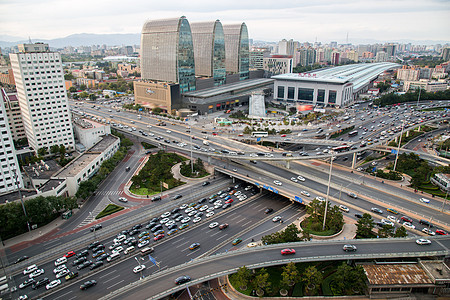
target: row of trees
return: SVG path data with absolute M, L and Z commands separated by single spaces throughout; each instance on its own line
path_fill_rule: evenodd
M 203 161 L 199 158 L 193 161 L 193 168 L 191 166 L 191 163 L 186 161 L 182 162 L 180 168 L 180 172 L 183 176 L 190 177 L 200 178 L 208 175 L 209 174 L 206 170 Z M 192 170 L 192 168 L 193 169 L 193 173 Z
M 373 103 L 382 107 L 388 105 L 406 102 L 412 102 L 416 101 L 419 97 L 419 91 L 414 91 L 401 95 L 392 93 L 386 94 L 377 99 L 374 100 Z M 450 90 L 448 89 L 444 91 L 431 92 L 421 91 L 420 96 L 420 100 L 450 100 Z
M 292 242 L 307 241 L 311 239 L 307 231 L 300 231 L 295 224 L 290 224 L 284 230 L 272 233 L 273 234 L 266 235 L 261 238 L 262 243 L 268 245 L 273 244 L 288 243 Z
M 305 294 L 311 296 L 318 295 L 321 289 L 324 277 L 321 271 L 314 265 L 310 265 L 305 268 L 304 272 L 300 272 L 298 268 L 301 264 L 296 264 L 291 262 L 282 267 L 281 280 L 278 282 L 271 282 L 271 277 L 266 269 L 262 268 L 253 272 L 245 266 L 239 268 L 235 274 L 230 275 L 230 281 L 238 286 L 240 290 L 255 290 L 257 295 L 261 296 L 265 294 L 269 294 L 276 295 L 276 291 L 272 291 L 273 286 L 280 286 L 280 294 L 287 295 L 288 290 L 298 283 L 303 283 L 305 288 Z M 361 294 L 366 288 L 366 278 L 364 270 L 361 266 L 352 267 L 343 262 L 334 273 L 328 275 L 334 277 L 330 284 L 333 295 L 346 295 Z
M 323 232 L 323 224 L 325 213 L 325 201 L 320 201 L 317 199 L 315 199 L 307 205 L 307 212 L 309 215 L 302 223 L 302 227 L 304 230 L 308 230 L 316 232 Z M 335 233 L 339 232 L 343 227 L 344 223 L 343 215 L 338 206 L 334 205 L 328 205 L 327 210 L 327 216 L 325 224 L 325 230 L 330 232 Z
M 375 227 L 375 223 L 371 215 L 365 212 L 362 217 L 358 220 L 356 225 L 357 229 L 356 234 L 357 238 L 373 238 L 377 236 L 373 231 L 374 227 Z M 388 238 L 392 237 L 396 238 L 401 237 L 406 237 L 407 235 L 406 229 L 402 226 L 398 227 L 396 230 L 394 226 L 384 225 L 378 230 L 378 237 L 383 238 Z
M 45 197 L 40 196 L 24 201 L 24 205 L 28 216 L 28 221 L 25 215 L 20 201 L 7 203 L 0 206 L 0 234 L 2 239 L 7 239 L 23 233 L 27 232 L 27 220 L 31 226 L 36 225 L 40 227 L 52 221 L 56 218 L 60 216 L 61 213 L 78 207 L 76 198 L 72 197 L 57 197 L 55 196 Z

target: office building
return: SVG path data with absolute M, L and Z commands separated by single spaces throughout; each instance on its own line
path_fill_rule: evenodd
M 11 53 L 10 58 L 16 84 L 17 92 L 25 130 L 30 147 L 36 152 L 41 148 L 49 148 L 54 145 L 63 145 L 66 149 L 70 150 L 74 149 L 74 138 L 68 103 L 60 54 L 49 50 L 48 44 L 37 43 L 35 44 L 22 44 L 18 45 L 19 53 Z
M 20 170 L 19 164 L 16 155 L 14 145 L 8 121 L 8 119 L 3 100 L 1 100 L 0 103 L 0 194 L 11 192 L 23 186 L 22 177 Z M 2 96 L 4 91 L 2 88 Z
M 407 66 L 403 66 L 402 68 L 397 71 L 397 78 L 398 80 L 407 81 L 415 81 L 419 80 L 420 71 L 419 69 L 411 68 Z
M 450 61 L 450 47 L 445 47 L 447 48 L 443 48 L 442 51 L 442 59 L 445 61 Z
M 248 34 L 247 27 L 245 23 L 235 24 L 224 25 L 223 27 L 225 39 L 226 61 L 226 72 L 232 74 L 239 74 L 240 80 L 244 80 L 249 78 L 249 39 Z
M 7 93 L 2 87 L 1 94 L 4 104 L 12 137 L 14 141 L 16 141 L 21 139 L 26 138 L 26 135 L 19 105 L 19 102 L 16 93 Z
M 271 56 L 263 59 L 264 70 L 268 72 L 272 75 L 291 73 L 293 70 L 293 60 L 292 56 L 280 55 L 271 55 Z
M 295 41 L 293 41 L 293 39 L 288 40 L 284 39 L 278 43 L 278 54 L 281 55 L 286 55 L 293 56 L 299 46 L 299 42 Z
M 336 51 L 333 51 L 331 54 L 331 64 L 334 65 L 338 65 L 340 62 L 340 52 Z
M 178 18 L 154 20 L 150 20 L 145 23 L 142 30 L 141 39 L 141 79 L 148 80 L 159 81 L 179 84 L 181 93 L 196 90 L 195 81 L 195 74 L 194 51 L 191 30 L 188 20 L 183 16 Z
M 376 58 L 375 57 L 376 62 L 386 62 L 388 58 L 388 56 L 386 52 L 384 51 L 377 51 Z
M 301 66 L 312 66 L 316 61 L 316 53 L 315 49 L 311 48 L 303 48 L 297 50 L 296 55 L 297 58 L 295 62 L 294 61 L 294 66 L 300 65 Z
M 210 22 L 198 22 L 190 24 L 194 49 L 195 67 L 195 75 L 209 77 L 214 79 L 214 85 L 217 86 L 224 84 L 226 76 L 225 61 L 225 49 L 224 32 L 220 20 Z

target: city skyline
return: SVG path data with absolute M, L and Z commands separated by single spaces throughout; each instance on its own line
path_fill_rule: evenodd
M 312 3 L 305 1 L 278 1 L 276 7 L 269 1 L 250 1 L 240 2 L 232 0 L 225 3 L 212 3 L 202 0 L 189 3 L 181 1 L 169 1 L 155 6 L 156 2 L 139 0 L 128 6 L 116 0 L 110 1 L 91 1 L 81 0 L 75 5 L 67 1 L 42 0 L 38 1 L 25 0 L 19 1 L 7 0 L 0 3 L 0 8 L 5 13 L 0 22 L 1 29 L 0 36 L 14 38 L 48 39 L 59 38 L 79 33 L 96 33 L 100 34 L 121 33 L 137 33 L 141 31 L 143 22 L 150 19 L 186 16 L 192 22 L 211 21 L 213 16 L 221 21 L 224 25 L 244 21 L 249 29 L 249 37 L 254 40 L 277 41 L 284 38 L 312 42 L 316 40 L 324 43 L 332 41 L 345 42 L 348 34 L 348 43 L 355 43 L 359 40 L 390 41 L 415 40 L 442 41 L 450 41 L 450 19 L 450 2 L 442 0 L 423 1 L 419 0 L 387 1 L 377 1 L 376 6 L 367 1 L 356 0 L 340 1 L 323 0 Z

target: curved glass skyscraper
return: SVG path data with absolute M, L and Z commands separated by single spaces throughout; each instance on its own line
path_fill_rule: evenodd
M 172 19 L 150 20 L 145 23 L 142 30 L 141 39 L 141 69 L 142 79 L 179 83 L 181 92 L 195 91 L 195 74 L 194 51 L 191 31 L 189 23 L 183 15 L 182 17 Z
M 249 78 L 249 41 L 247 28 L 245 23 L 240 24 L 236 24 L 224 25 L 223 29 L 225 37 L 226 61 L 226 72 L 231 73 L 240 73 L 240 80 L 244 80 Z
M 223 27 L 219 20 L 216 21 L 191 23 L 191 28 L 194 48 L 195 64 L 195 74 L 199 76 L 214 77 L 214 85 L 221 85 L 225 83 L 226 72 L 225 65 L 225 45 Z

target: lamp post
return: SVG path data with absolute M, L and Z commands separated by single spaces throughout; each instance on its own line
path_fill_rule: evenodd
M 24 214 L 26 218 L 27 223 L 28 231 L 31 232 L 31 230 L 28 217 L 27 215 L 26 208 L 25 209 L 23 198 L 21 193 L 18 178 L 18 176 L 15 169 L 13 172 L 14 174 L 15 182 L 19 195 Z
M 400 136 L 399 141 L 397 148 L 397 150 L 394 164 L 393 169 L 394 173 L 395 172 L 398 158 L 399 151 L 401 144 L 402 137 L 404 128 L 404 121 L 406 120 L 402 120 L 402 127 Z
M 449 190 L 448 189 L 447 187 L 446 195 L 444 199 L 443 204 L 441 208 L 441 212 L 445 211 L 444 210 L 444 207 L 446 203 Z
M 326 198 L 325 205 L 324 218 L 323 225 L 323 229 L 321 230 L 325 230 L 326 221 L 327 211 L 329 199 L 330 183 L 331 183 L 332 169 L 334 153 L 334 151 L 331 151 L 330 165 L 328 182 Z
M 136 258 L 138 257 L 134 257 L 135 259 L 138 263 L 141 268 L 140 269 L 140 279 L 144 278 L 143 277 L 142 272 L 142 268 L 140 263 L 138 259 Z

